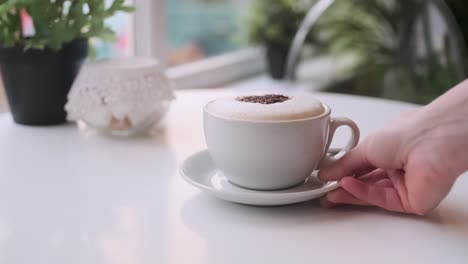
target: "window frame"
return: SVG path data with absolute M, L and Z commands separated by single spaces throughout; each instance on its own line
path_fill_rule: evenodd
M 178 89 L 201 88 L 214 88 L 229 83 L 247 78 L 265 71 L 265 65 L 263 52 L 261 48 L 247 48 L 213 57 L 200 60 L 195 62 L 173 67 L 167 67 L 166 55 L 168 50 L 167 29 L 167 11 L 166 0 L 133 0 L 133 3 L 136 8 L 133 18 L 134 54 L 137 56 L 147 56 L 156 58 L 167 71 L 168 76 L 174 81 Z

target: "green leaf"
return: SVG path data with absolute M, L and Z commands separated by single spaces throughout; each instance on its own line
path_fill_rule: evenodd
M 109 18 L 120 12 L 131 12 L 135 9 L 131 6 L 125 5 L 125 1 L 119 0 L 113 0 L 107 10 L 104 0 L 10 0 L 7 1 L 0 0 L 2 3 L 0 6 L 0 44 L 12 46 L 16 45 L 31 49 L 42 49 L 47 48 L 55 50 L 59 50 L 65 44 L 75 39 L 82 38 L 91 38 L 96 37 L 101 38 L 106 41 L 115 41 L 115 34 L 111 29 L 105 26 L 104 21 Z M 34 25 L 36 34 L 29 38 L 24 38 L 21 34 L 21 22 L 19 11 L 24 8 L 31 15 Z

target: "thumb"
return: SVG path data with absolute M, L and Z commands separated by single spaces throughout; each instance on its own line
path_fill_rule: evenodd
M 401 129 L 401 126 L 393 126 L 379 131 L 366 138 L 363 142 L 349 152 L 340 159 L 329 166 L 324 168 L 319 174 L 319 178 L 323 181 L 334 181 L 339 180 L 347 176 L 359 176 L 367 173 L 376 168 L 391 169 L 399 169 L 403 168 L 404 162 L 406 156 L 404 152 L 404 138 L 405 131 Z
M 357 173 L 365 173 L 366 171 L 370 171 L 375 168 L 369 161 L 367 157 L 367 145 L 369 144 L 365 141 L 359 145 L 346 154 L 338 160 L 327 167 L 326 167 L 319 172 L 319 176 L 320 180 L 325 181 L 336 181 L 348 176 L 351 176 Z

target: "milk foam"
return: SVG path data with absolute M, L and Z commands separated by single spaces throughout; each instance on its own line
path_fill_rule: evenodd
M 319 116 L 326 111 L 322 103 L 316 99 L 311 94 L 305 93 L 299 94 L 283 94 L 291 99 L 279 103 L 267 104 L 244 102 L 237 100 L 240 96 L 233 96 L 218 98 L 207 105 L 207 110 L 210 114 L 224 118 L 249 121 L 281 121 L 303 119 Z M 254 94 L 256 96 L 263 94 Z

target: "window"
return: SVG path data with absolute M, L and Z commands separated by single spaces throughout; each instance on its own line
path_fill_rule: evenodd
M 95 59 L 100 59 L 116 57 L 130 56 L 134 54 L 133 40 L 133 36 L 132 15 L 124 13 L 120 13 L 115 16 L 107 20 L 106 23 L 109 26 L 116 32 L 116 41 L 113 43 L 105 42 L 95 39 L 90 39 L 91 51 L 91 57 Z M 133 1 L 126 1 L 131 4 Z M 111 1 L 106 0 L 108 4 Z
M 124 15 L 108 22 L 119 32 L 119 40 L 116 44 L 109 46 L 101 45 L 98 54 L 102 56 L 116 56 L 132 54 L 139 56 L 151 56 L 157 58 L 168 70 L 168 75 L 175 81 L 178 88 L 211 88 L 232 81 L 238 80 L 257 73 L 265 69 L 260 49 L 250 47 L 243 38 L 244 34 L 243 19 L 249 9 L 250 1 L 246 0 L 133 0 L 136 10 L 131 19 L 126 19 Z
M 167 33 L 169 50 L 167 61 L 169 66 L 178 65 L 239 50 L 248 46 L 242 36 L 245 36 L 243 30 L 243 19 L 248 9 L 248 1 L 240 0 L 166 0 L 167 14 Z

